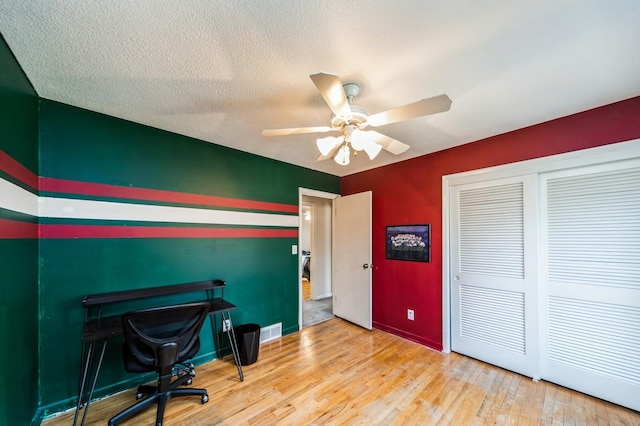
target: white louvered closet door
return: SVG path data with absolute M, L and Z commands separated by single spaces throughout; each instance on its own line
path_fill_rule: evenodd
M 536 271 L 536 234 L 537 229 L 536 206 L 536 176 L 532 175 L 450 187 L 451 208 L 450 212 L 451 276 L 451 346 L 452 350 L 531 377 L 538 377 L 537 325 L 535 321 L 537 308 Z
M 545 240 L 542 248 L 541 337 L 541 377 L 554 382 L 640 411 L 640 161 L 636 159 L 611 165 L 593 166 L 541 175 L 542 230 L 541 235 Z

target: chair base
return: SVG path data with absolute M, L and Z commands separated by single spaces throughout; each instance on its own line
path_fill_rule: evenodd
M 109 420 L 108 425 L 114 426 L 123 421 L 130 418 L 154 404 L 157 404 L 156 426 L 162 426 L 164 413 L 166 404 L 169 399 L 181 396 L 200 396 L 202 404 L 207 403 L 209 399 L 206 389 L 188 388 L 174 388 L 173 385 L 171 389 L 165 392 L 157 392 L 120 412 Z
M 170 389 L 174 389 L 182 385 L 187 385 L 187 386 L 192 384 L 192 377 L 195 376 L 195 372 L 192 374 L 187 374 L 179 372 L 175 374 L 177 378 L 172 383 L 171 381 Z M 137 390 L 136 399 L 142 399 L 146 395 L 152 395 L 158 392 L 158 386 L 148 385 L 140 385 Z

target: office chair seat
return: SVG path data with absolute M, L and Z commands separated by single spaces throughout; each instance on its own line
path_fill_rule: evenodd
M 138 390 L 137 398 L 147 393 L 152 394 L 124 410 L 109 420 L 109 426 L 113 426 L 131 417 L 154 404 L 157 404 L 156 426 L 162 426 L 165 407 L 168 400 L 175 397 L 193 395 L 200 396 L 203 404 L 209 400 L 206 389 L 180 388 L 180 386 L 191 383 L 191 374 L 178 374 L 178 378 L 172 381 L 175 367 L 183 365 L 197 353 L 200 347 L 199 333 L 211 306 L 208 302 L 176 305 L 130 312 L 122 316 L 122 323 L 125 339 L 123 347 L 123 360 L 125 371 L 143 373 L 154 371 L 158 373 L 157 386 L 141 386 Z

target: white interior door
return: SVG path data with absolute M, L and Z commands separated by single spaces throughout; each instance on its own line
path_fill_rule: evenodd
M 537 327 L 535 321 L 537 310 L 536 277 L 536 233 L 537 225 L 535 195 L 535 176 L 525 176 L 456 186 L 451 188 L 450 240 L 451 244 L 450 270 L 451 300 L 451 338 L 452 350 L 531 377 L 538 377 Z M 526 197 L 533 192 L 534 197 Z
M 333 250 L 333 314 L 370 330 L 372 329 L 371 260 L 371 209 L 372 191 L 336 198 L 333 204 L 334 219 Z
M 507 166 L 446 180 L 448 244 L 444 293 L 451 325 L 443 333 L 449 332 L 452 350 L 534 377 L 538 377 L 636 410 L 640 410 L 640 249 L 640 140 L 636 140 Z M 529 370 L 529 361 L 538 366 Z
M 546 174 L 541 177 L 543 230 L 542 304 L 542 375 L 545 379 L 640 411 L 640 159 L 617 163 L 571 169 Z

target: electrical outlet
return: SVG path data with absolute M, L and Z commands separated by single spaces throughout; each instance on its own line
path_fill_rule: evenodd
M 407 317 L 408 319 L 413 321 L 414 319 L 414 310 L 410 309 L 408 309 L 407 312 Z
M 227 332 L 231 327 L 231 320 L 229 319 L 225 319 L 223 322 L 223 332 Z

